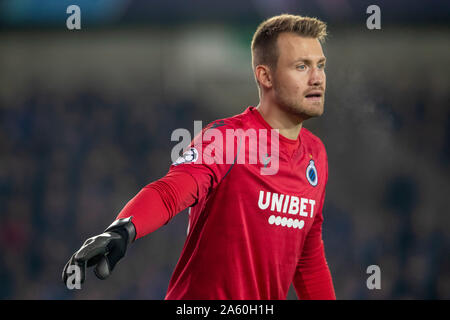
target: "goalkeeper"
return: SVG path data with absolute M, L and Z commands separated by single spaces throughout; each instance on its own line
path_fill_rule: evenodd
M 88 239 L 66 264 L 62 276 L 65 283 L 70 275 L 69 266 L 78 266 L 81 271 L 81 283 L 85 280 L 85 267 L 93 267 L 98 278 L 104 279 L 109 276 L 132 242 L 154 231 L 170 221 L 173 216 L 190 206 L 188 233 L 181 255 L 171 278 L 165 299 L 286 299 L 291 283 L 300 299 L 336 299 L 322 239 L 323 206 L 328 175 L 327 155 L 322 141 L 303 126 L 304 120 L 323 115 L 326 83 L 325 68 L 326 59 L 321 45 L 326 35 L 326 25 L 318 19 L 285 14 L 273 17 L 261 23 L 254 34 L 251 45 L 252 65 L 260 97 L 259 105 L 247 107 L 241 114 L 214 122 L 204 128 L 181 157 L 171 165 L 167 175 L 149 184 L 127 203 L 115 220 L 102 234 Z M 272 146 L 263 152 L 255 149 L 254 139 L 267 141 Z M 228 131 L 246 133 L 244 138 L 237 133 L 232 141 L 222 141 L 217 137 L 228 137 Z M 251 161 L 256 153 L 260 161 Z

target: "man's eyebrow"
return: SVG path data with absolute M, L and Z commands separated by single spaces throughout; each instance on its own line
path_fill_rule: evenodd
M 307 58 L 302 57 L 297 59 L 293 62 L 295 63 L 299 62 L 312 63 L 313 61 L 312 59 L 308 58 Z M 324 62 L 326 61 L 326 57 L 322 57 L 316 62 L 321 63 L 319 62 Z

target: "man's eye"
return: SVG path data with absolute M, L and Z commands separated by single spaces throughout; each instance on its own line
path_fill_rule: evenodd
M 318 65 L 319 70 L 320 69 L 324 69 L 325 68 L 325 64 L 322 63 Z
M 297 69 L 304 70 L 306 69 L 306 65 L 299 65 L 298 64 Z

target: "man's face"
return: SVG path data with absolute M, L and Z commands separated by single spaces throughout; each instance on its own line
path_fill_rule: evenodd
M 305 119 L 322 115 L 324 110 L 324 97 L 326 85 L 326 78 L 324 69 L 325 65 L 325 59 L 320 42 L 316 39 L 302 37 L 293 33 L 282 33 L 277 37 L 278 55 L 278 59 L 276 69 L 273 74 L 273 83 L 274 95 L 277 102 L 283 109 Z

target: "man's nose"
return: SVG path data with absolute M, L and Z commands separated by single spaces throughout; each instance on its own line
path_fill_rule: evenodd
M 323 84 L 325 79 L 324 72 L 321 70 L 317 68 L 313 68 L 312 67 L 308 85 L 309 84 L 311 86 L 319 86 Z

